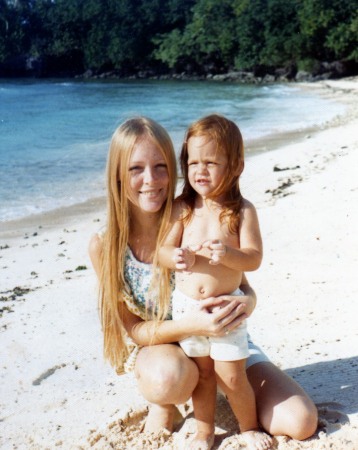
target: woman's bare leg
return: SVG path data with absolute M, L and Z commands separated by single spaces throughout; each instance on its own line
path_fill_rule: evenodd
M 313 435 L 317 427 L 317 411 L 315 405 L 302 388 L 291 378 L 270 362 L 261 362 L 250 366 L 247 370 L 247 376 L 254 390 L 256 399 L 258 418 L 261 425 L 264 429 L 272 435 L 286 435 L 294 439 L 301 440 L 305 439 Z
M 179 346 L 170 344 L 156 345 L 142 348 L 139 353 L 136 361 L 135 374 L 137 379 L 139 390 L 146 400 L 152 403 L 145 426 L 145 431 L 152 432 L 156 432 L 163 428 L 172 431 L 176 410 L 175 405 L 183 403 L 189 400 L 198 382 L 199 376 L 198 368 L 194 362 L 186 356 Z

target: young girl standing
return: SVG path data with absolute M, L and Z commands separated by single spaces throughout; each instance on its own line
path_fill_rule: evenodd
M 262 243 L 256 211 L 253 205 L 240 194 L 239 179 L 244 167 L 244 153 L 242 137 L 239 128 L 231 121 L 219 115 L 209 115 L 189 126 L 181 154 L 181 166 L 184 177 L 183 193 L 174 203 L 170 229 L 159 251 L 158 259 L 161 265 L 176 270 L 175 288 L 172 299 L 174 320 L 179 320 L 190 311 L 198 310 L 201 300 L 225 294 L 239 295 L 243 272 L 256 270 L 260 265 L 262 258 Z M 193 336 L 181 340 L 180 344 L 186 354 L 194 359 L 199 368 L 199 382 L 193 394 L 194 411 L 197 422 L 197 432 L 190 449 L 210 449 L 214 444 L 216 387 L 215 372 L 218 383 L 226 395 L 240 426 L 241 432 L 249 449 L 267 449 L 271 447 L 271 437 L 259 430 L 254 393 L 246 375 L 246 360 L 249 355 L 245 321 L 233 331 L 228 326 L 224 337 Z

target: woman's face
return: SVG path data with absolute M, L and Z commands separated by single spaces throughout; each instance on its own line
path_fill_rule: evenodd
M 167 164 L 161 151 L 149 136 L 144 136 L 139 138 L 134 147 L 129 161 L 128 194 L 129 201 L 136 207 L 145 212 L 151 213 L 155 213 L 159 211 L 167 198 L 168 192 L 169 180 Z

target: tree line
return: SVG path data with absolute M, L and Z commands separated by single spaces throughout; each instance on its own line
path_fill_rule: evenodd
M 0 75 L 4 76 L 28 73 L 39 76 L 74 75 L 86 72 L 97 73 L 111 72 L 121 76 L 129 76 L 135 74 L 154 75 L 170 73 L 207 74 L 217 74 L 242 70 L 263 70 L 267 72 L 279 69 L 289 71 L 305 70 L 312 73 L 323 63 L 341 62 L 348 71 L 357 72 L 358 56 L 358 0 L 11 0 L 0 0 Z

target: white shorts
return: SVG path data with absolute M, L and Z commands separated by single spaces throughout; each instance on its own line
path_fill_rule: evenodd
M 248 333 L 248 346 L 250 355 L 247 360 L 246 363 L 246 369 L 252 366 L 257 363 L 264 362 L 270 362 L 270 360 L 268 357 L 262 350 L 259 346 L 255 345 L 251 339 L 250 335 Z
M 209 356 L 213 359 L 219 361 L 234 361 L 248 358 L 250 355 L 248 345 L 247 326 L 245 320 L 239 327 L 232 331 L 227 335 L 220 337 L 192 336 L 180 341 L 179 343 L 186 355 L 190 357 L 198 357 Z M 173 320 L 177 320 L 189 312 L 199 308 L 200 304 L 200 300 L 194 299 L 187 296 L 177 289 L 175 289 L 172 295 L 172 310 Z M 238 289 L 229 295 L 243 295 L 242 290 Z

